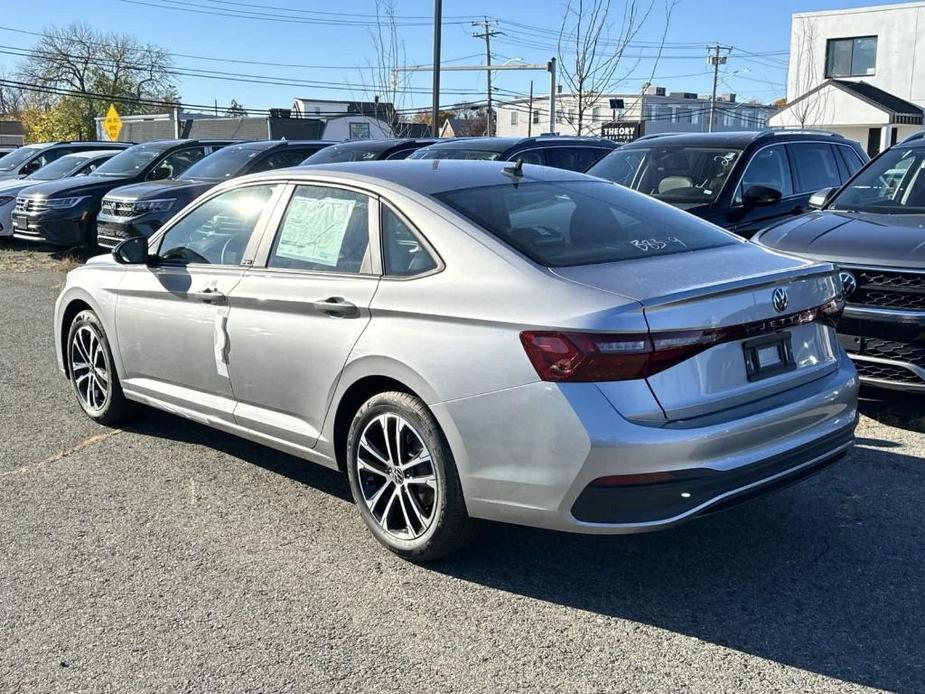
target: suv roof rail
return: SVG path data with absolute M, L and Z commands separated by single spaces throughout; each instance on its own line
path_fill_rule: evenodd
M 777 127 L 773 128 L 769 128 L 759 133 L 763 135 L 804 134 L 811 134 L 834 137 L 841 138 L 845 138 L 842 134 L 837 132 L 820 129 L 816 129 L 799 127 Z
M 923 130 L 912 134 L 903 139 L 899 144 L 903 144 L 911 141 L 920 140 L 925 138 L 925 130 Z
M 639 142 L 638 141 L 655 139 L 660 138 L 689 134 L 691 133 L 669 132 L 664 133 L 655 133 L 642 136 L 633 141 Z

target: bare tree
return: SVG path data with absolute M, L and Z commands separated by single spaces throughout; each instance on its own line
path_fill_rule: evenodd
M 825 88 L 807 95 L 823 81 L 825 74 L 819 75 L 817 60 L 817 34 L 815 18 L 807 17 L 800 17 L 793 20 L 801 22 L 800 28 L 796 35 L 796 46 L 792 46 L 793 56 L 790 67 L 792 71 L 794 97 L 790 110 L 800 127 L 805 127 L 809 124 L 818 124 L 827 107 L 827 96 Z
M 72 24 L 64 27 L 45 30 L 18 71 L 21 80 L 35 86 L 45 107 L 53 108 L 60 102 L 66 102 L 69 122 L 77 129 L 75 136 L 89 138 L 95 137 L 94 117 L 103 113 L 109 102 L 117 102 L 122 113 L 142 113 L 163 109 L 152 108 L 152 101 L 166 104 L 176 98 L 171 69 L 171 59 L 164 50 L 154 45 L 141 43 L 132 36 L 113 33 L 103 34 L 84 24 Z
M 397 25 L 395 0 L 375 0 L 376 23 L 370 34 L 375 56 L 372 62 L 368 61 L 370 82 L 368 89 L 375 97 L 374 101 L 377 105 L 375 115 L 396 129 L 398 125 L 396 113 L 403 109 L 407 80 L 407 74 L 397 69 L 406 66 L 406 54 L 404 41 L 400 37 Z
M 630 57 L 626 55 L 627 49 L 650 19 L 657 0 L 623 0 L 621 17 L 614 19 L 617 3 L 612 0 L 567 0 L 558 40 L 559 75 L 574 99 L 575 108 L 564 111 L 564 119 L 575 127 L 577 134 L 588 134 L 592 127 L 588 113 L 598 102 L 603 94 L 611 93 L 632 73 L 642 60 L 639 56 Z M 672 12 L 679 0 L 665 0 L 665 25 L 658 51 L 660 58 Z M 629 70 L 624 69 L 626 60 L 635 61 Z M 653 75 L 658 63 L 657 57 L 653 66 Z
M 224 116 L 232 118 L 244 118 L 248 116 L 247 110 L 239 103 L 234 99 L 232 99 L 230 104 L 224 112 Z
M 0 117 L 9 117 L 18 118 L 25 105 L 25 95 L 21 88 L 10 82 L 15 82 L 15 80 L 9 80 L 6 72 L 0 69 Z

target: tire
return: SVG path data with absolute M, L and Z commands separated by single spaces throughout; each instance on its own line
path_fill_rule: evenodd
M 95 313 L 89 309 L 77 314 L 70 325 L 64 351 L 69 376 L 77 401 L 87 416 L 103 425 L 113 425 L 121 421 L 131 414 L 131 403 L 125 399 L 115 368 L 111 350 L 102 325 Z
M 420 399 L 407 393 L 385 392 L 375 395 L 365 402 L 356 413 L 350 427 L 347 444 L 347 471 L 352 494 L 362 518 L 376 539 L 395 554 L 415 562 L 425 562 L 435 560 L 463 547 L 473 535 L 475 522 L 468 516 L 456 466 L 448 444 L 434 417 Z M 389 432 L 388 442 L 383 432 Z

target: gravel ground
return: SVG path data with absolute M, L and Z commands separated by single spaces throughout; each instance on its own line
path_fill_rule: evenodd
M 911 692 L 925 690 L 925 580 L 925 526 L 915 512 L 925 485 L 923 405 L 907 398 L 865 402 L 857 447 L 846 460 L 796 487 L 671 531 L 635 537 L 582 537 L 487 523 L 472 549 L 436 565 L 417 567 L 390 556 L 366 532 L 338 474 L 153 410 L 120 431 L 99 427 L 81 415 L 53 362 L 51 308 L 64 276 L 52 270 L 0 271 L 0 562 L 0 692 L 576 692 L 859 691 L 871 688 Z

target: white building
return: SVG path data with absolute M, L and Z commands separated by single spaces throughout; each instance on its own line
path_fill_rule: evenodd
M 771 126 L 821 128 L 836 131 L 859 142 L 873 155 L 911 133 L 920 130 L 923 122 L 921 105 L 925 105 L 925 2 L 909 3 L 793 14 L 787 88 L 787 105 L 770 119 Z
M 380 139 L 394 137 L 395 112 L 392 104 L 378 101 L 367 102 L 340 101 L 304 98 L 296 98 L 293 102 L 293 116 L 300 118 L 316 118 L 326 122 L 323 138 L 331 140 L 366 139 Z
M 603 125 L 612 121 L 643 122 L 641 133 L 650 134 L 669 132 L 705 132 L 709 130 L 710 98 L 690 92 L 668 92 L 663 86 L 649 86 L 643 93 L 601 95 L 586 109 L 582 119 L 581 135 L 599 135 Z M 549 109 L 548 96 L 537 96 L 531 101 L 525 98 L 498 104 L 496 131 L 499 136 L 534 136 L 549 131 Z M 718 95 L 714 116 L 714 131 L 759 130 L 767 127 L 767 119 L 775 109 L 762 104 L 737 102 L 734 94 Z M 560 94 L 557 98 L 557 115 L 556 132 L 565 135 L 578 135 L 577 98 L 572 94 Z M 623 108 L 611 109 L 611 99 L 622 100 Z

